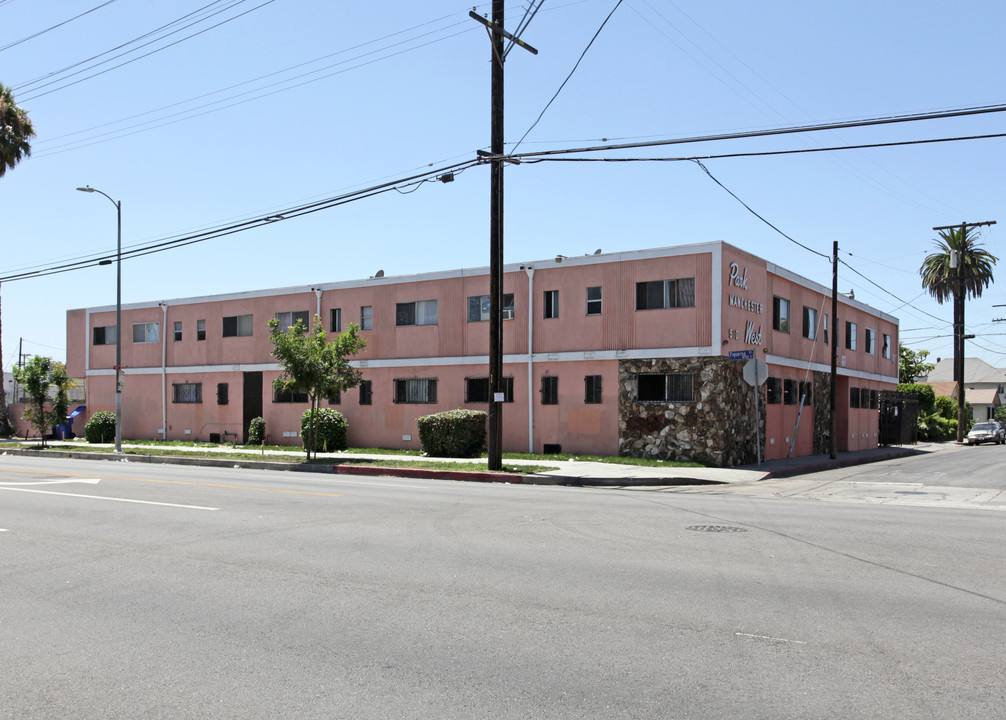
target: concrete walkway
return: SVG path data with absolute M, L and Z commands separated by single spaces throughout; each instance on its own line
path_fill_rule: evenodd
M 264 450 L 261 461 L 228 457 L 239 453 L 248 455 L 249 449 L 223 446 L 190 448 L 172 446 L 173 450 L 218 454 L 220 459 L 211 459 L 179 456 L 131 455 L 125 457 L 72 451 L 80 442 L 50 441 L 51 449 L 44 451 L 47 457 L 65 456 L 81 459 L 202 465 L 299 471 L 325 472 L 537 484 L 609 486 L 655 486 L 750 483 L 769 478 L 791 477 L 839 467 L 868 463 L 931 452 L 937 448 L 932 444 L 898 447 L 885 447 L 842 453 L 834 460 L 825 455 L 767 461 L 761 464 L 729 468 L 652 467 L 571 460 L 523 459 L 504 459 L 504 465 L 556 466 L 554 470 L 533 475 L 477 472 L 465 466 L 486 460 L 436 458 L 437 462 L 451 462 L 457 464 L 458 471 L 379 467 L 380 460 L 425 461 L 426 457 L 339 452 L 318 454 L 319 459 L 330 459 L 333 464 L 296 464 L 269 462 L 277 455 L 288 456 L 302 454 L 289 451 Z M 0 453 L 35 455 L 39 450 L 7 450 L 0 442 Z M 139 451 L 148 446 L 123 443 L 124 448 Z M 353 460 L 366 460 L 367 464 L 354 465 Z M 111 447 L 111 445 L 92 445 L 91 447 Z

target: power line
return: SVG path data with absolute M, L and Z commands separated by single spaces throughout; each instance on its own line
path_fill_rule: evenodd
M 7 45 L 0 47 L 0 52 L 2 52 L 54 30 L 115 2 L 117 0 L 108 0 L 102 4 L 59 23 L 20 39 L 7 44 Z

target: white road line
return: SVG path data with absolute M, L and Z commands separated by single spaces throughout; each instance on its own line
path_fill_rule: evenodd
M 59 484 L 72 484 L 77 483 L 94 485 L 100 483 L 102 479 L 96 478 L 81 478 L 79 479 L 53 480 L 37 480 L 26 482 L 0 482 L 0 488 L 16 486 L 33 486 Z
M 179 508 L 201 510 L 217 510 L 220 508 L 150 501 L 146 501 L 134 499 L 101 496 L 50 491 L 11 487 L 0 487 L 0 491 L 10 491 L 43 494 L 90 499 L 104 500 L 121 502 Z
M 739 632 L 735 632 L 735 636 L 757 639 L 796 644 L 807 644 L 806 641 L 795 640 L 775 637 L 752 634 Z

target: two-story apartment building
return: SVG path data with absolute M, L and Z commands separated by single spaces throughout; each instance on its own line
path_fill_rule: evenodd
M 842 451 L 876 446 L 878 432 L 877 391 L 896 388 L 898 320 L 845 296 L 839 296 L 839 318 L 831 318 L 830 290 L 730 245 L 721 242 L 512 264 L 504 267 L 503 340 L 504 364 L 503 449 L 517 451 L 559 449 L 565 452 L 695 459 L 719 466 L 754 461 L 759 437 L 766 458 L 827 452 L 829 445 L 829 388 L 831 343 L 839 342 L 838 399 L 838 446 Z M 348 418 L 351 446 L 418 447 L 417 417 L 453 408 L 486 409 L 488 401 L 489 277 L 486 267 L 131 304 L 122 307 L 123 437 L 181 439 L 244 438 L 251 418 L 263 416 L 272 442 L 296 443 L 305 398 L 275 395 L 271 384 L 280 371 L 270 353 L 267 321 L 275 316 L 283 326 L 318 315 L 330 332 L 341 332 L 350 321 L 360 325 L 368 347 L 354 362 L 363 371 L 364 385 L 328 402 Z M 114 407 L 115 307 L 69 310 L 67 318 L 68 371 L 86 382 L 89 412 Z M 730 360 L 729 353 L 748 349 L 768 364 L 769 379 L 762 387 L 756 420 L 755 390 L 742 379 L 744 360 Z

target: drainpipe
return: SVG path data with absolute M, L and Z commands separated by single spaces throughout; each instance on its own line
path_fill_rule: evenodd
M 316 295 L 316 311 L 315 315 L 320 318 L 321 306 L 322 288 L 312 288 L 312 289 Z M 309 323 L 309 332 L 313 327 L 313 323 Z
M 533 281 L 534 269 L 532 265 L 522 266 L 528 277 L 528 327 L 527 344 L 528 356 L 527 373 L 528 395 L 528 453 L 534 453 L 534 399 L 533 376 L 533 332 L 534 304 Z
M 167 323 L 167 313 L 168 305 L 165 303 L 159 303 L 162 310 L 162 351 L 161 374 L 162 396 L 162 429 L 161 427 L 162 440 L 166 440 L 166 430 L 167 426 L 166 419 L 166 408 L 167 404 L 166 397 L 166 340 L 168 332 Z

